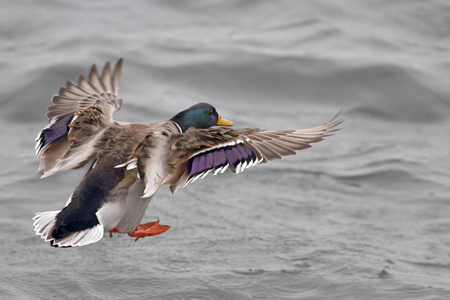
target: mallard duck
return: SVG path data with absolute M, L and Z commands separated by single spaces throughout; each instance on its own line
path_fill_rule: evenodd
M 159 221 L 140 224 L 151 198 L 161 185 L 169 185 L 172 193 L 209 174 L 223 173 L 227 168 L 237 174 L 250 167 L 289 155 L 294 155 L 296 150 L 309 148 L 311 144 L 333 134 L 344 120 L 334 118 L 329 122 L 314 128 L 299 130 L 262 130 L 253 128 L 239 129 L 228 128 L 234 123 L 221 117 L 211 104 L 199 103 L 182 111 L 169 120 L 149 123 L 128 123 L 113 120 L 113 113 L 121 107 L 123 101 L 118 98 L 119 81 L 122 64 L 121 58 L 112 70 L 108 61 L 100 75 L 94 64 L 87 78 L 80 74 L 77 85 L 69 81 L 52 99 L 54 105 L 46 112 L 50 123 L 36 137 L 36 154 L 40 161 L 39 171 L 44 178 L 59 172 L 82 167 L 89 162 L 93 162 L 87 173 L 71 195 L 62 210 L 35 213 L 34 222 L 34 231 L 54 247 L 82 246 L 97 242 L 108 232 L 112 237 L 113 232 L 125 233 L 137 240 L 142 237 L 161 234 L 170 228 L 166 225 L 160 225 Z

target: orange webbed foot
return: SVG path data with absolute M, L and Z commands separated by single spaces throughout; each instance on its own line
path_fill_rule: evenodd
M 110 235 L 110 238 L 114 237 L 113 236 L 113 232 L 118 232 L 119 231 L 119 227 L 116 226 L 115 228 L 109 231 Z
M 136 237 L 135 241 L 136 241 L 140 238 L 146 237 L 147 236 L 151 236 L 161 234 L 168 230 L 171 227 L 167 225 L 161 225 L 159 224 L 159 220 L 156 221 L 138 225 L 137 229 L 127 234 L 131 237 Z

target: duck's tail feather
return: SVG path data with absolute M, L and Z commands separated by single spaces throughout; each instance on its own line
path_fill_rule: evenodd
M 36 234 L 41 236 L 46 242 L 50 242 L 51 246 L 58 247 L 67 247 L 82 246 L 97 242 L 102 238 L 104 233 L 104 227 L 100 224 L 94 226 L 94 227 L 83 230 L 70 233 L 69 235 L 65 237 L 60 239 L 56 239 L 52 237 L 52 233 L 55 227 L 56 221 L 56 216 L 61 211 L 49 211 L 45 212 L 38 212 L 33 219 L 35 223 L 33 223 Z
M 51 233 L 54 228 L 56 221 L 56 217 L 59 212 L 60 211 L 48 211 L 46 212 L 40 212 L 36 213 L 35 217 L 33 218 L 34 222 L 33 224 L 36 234 L 39 235 L 47 242 L 53 239 L 52 237 L 51 239 Z

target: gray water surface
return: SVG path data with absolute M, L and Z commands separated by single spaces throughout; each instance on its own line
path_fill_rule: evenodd
M 180 1 L 3 1 L 0 13 L 0 126 L 1 130 L 0 209 L 0 291 L 1 299 L 450 299 L 450 144 L 450 4 L 446 1 Z M 199 180 L 172 196 L 164 186 L 153 199 L 143 221 L 158 219 L 172 226 L 167 233 L 137 241 L 125 235 L 107 237 L 90 246 L 55 250 L 33 233 L 32 219 L 35 212 L 61 209 L 86 170 L 69 171 L 40 180 L 34 150 L 34 137 L 47 123 L 45 112 L 52 96 L 68 80 L 75 80 L 80 73 L 87 74 L 91 63 L 101 64 L 124 57 L 120 94 L 125 103 L 115 118 L 122 121 L 144 122 L 168 119 L 179 111 L 203 100 L 216 106 L 220 114 L 234 122 L 236 128 L 291 129 L 312 127 L 328 121 L 340 108 L 349 119 L 343 124 L 344 130 L 297 155 L 249 169 L 237 176 L 229 172 Z

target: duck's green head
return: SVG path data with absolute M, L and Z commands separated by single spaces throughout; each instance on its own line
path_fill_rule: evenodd
M 184 133 L 189 127 L 193 127 L 199 129 L 205 128 L 209 128 L 216 125 L 221 126 L 232 126 L 233 123 L 219 116 L 215 108 L 211 105 L 207 103 L 199 103 L 179 113 L 171 119 L 179 125 Z

